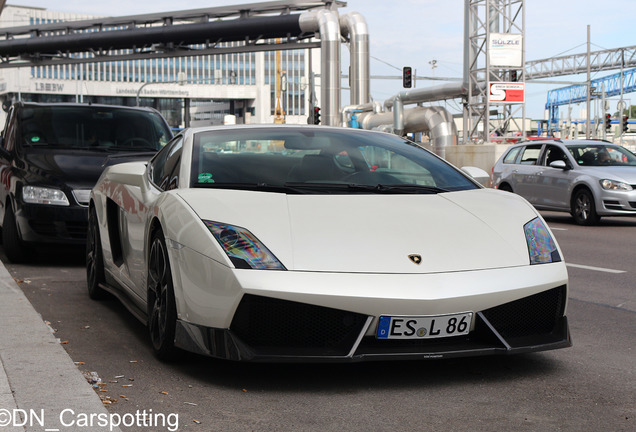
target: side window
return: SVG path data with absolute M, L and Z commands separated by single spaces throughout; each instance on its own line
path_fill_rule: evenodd
M 559 147 L 552 145 L 548 145 L 545 154 L 543 165 L 548 166 L 555 161 L 561 160 L 567 163 L 567 157 L 565 153 Z
M 178 162 L 180 158 L 183 140 L 183 136 L 179 135 L 166 145 L 150 162 L 150 180 L 161 189 L 166 190 L 169 185 L 171 184 L 172 172 L 176 170 L 178 171 Z M 175 181 L 173 188 L 178 184 Z
M 523 147 L 517 147 L 511 149 L 504 158 L 503 163 L 506 164 L 511 164 L 515 163 L 516 160 L 522 148 Z
M 524 148 L 521 156 L 520 163 L 526 165 L 536 165 L 541 151 L 542 145 L 529 145 Z
M 163 176 L 159 184 L 159 187 L 164 190 L 171 190 L 177 188 L 179 179 L 179 171 L 182 149 L 182 140 L 179 140 L 177 144 L 170 150 L 165 163 Z

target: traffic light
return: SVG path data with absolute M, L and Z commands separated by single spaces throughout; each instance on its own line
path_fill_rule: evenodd
M 607 131 L 609 131 L 611 127 L 611 114 L 607 113 L 608 114 L 605 114 L 604 124 Z
M 628 132 L 629 127 L 628 124 L 628 118 L 630 118 L 626 115 L 625 114 L 622 118 L 621 127 L 622 125 L 622 132 L 624 133 Z
M 403 67 L 403 88 L 411 88 L 412 86 L 412 68 L 410 67 Z
M 513 82 L 517 82 L 519 77 L 518 76 L 518 71 L 516 70 L 512 70 L 510 74 L 511 80 Z
M 320 108 L 318 107 L 314 107 L 313 120 L 313 124 L 317 125 L 320 124 Z

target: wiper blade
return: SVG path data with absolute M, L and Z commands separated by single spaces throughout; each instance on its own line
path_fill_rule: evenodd
M 195 187 L 226 189 L 249 190 L 255 191 L 274 192 L 284 193 L 303 194 L 307 191 L 288 186 L 287 184 L 283 185 L 274 185 L 263 183 L 232 183 L 217 182 L 213 183 L 199 183 L 195 184 Z
M 448 192 L 448 190 L 432 186 L 412 184 L 388 184 L 390 185 L 380 184 L 372 185 L 352 183 L 306 182 L 289 182 L 284 185 L 300 189 L 305 189 L 318 191 L 347 192 L 356 191 L 360 192 L 383 193 L 405 192 L 410 193 L 427 193 L 431 194 Z
M 391 184 L 387 185 L 383 184 L 379 184 L 374 187 L 378 192 L 382 192 L 403 191 L 415 193 L 429 193 L 433 194 L 440 193 L 449 192 L 449 190 L 433 186 L 428 185 L 408 184 Z

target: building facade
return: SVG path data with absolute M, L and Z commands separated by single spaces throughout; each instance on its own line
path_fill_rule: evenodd
M 182 57 L 35 66 L 0 69 L 0 98 L 4 101 L 66 102 L 93 103 L 152 106 L 159 110 L 173 127 L 216 125 L 229 122 L 244 123 L 274 123 L 277 101 L 283 110 L 286 123 L 298 124 L 307 123 L 309 109 L 309 65 L 313 64 L 314 70 L 319 70 L 320 55 L 312 55 L 309 49 L 280 51 L 278 66 L 275 52 L 250 52 Z M 40 8 L 6 5 L 0 16 L 0 30 L 5 27 L 32 26 L 65 21 L 73 21 L 100 18 L 93 16 L 58 12 Z M 221 46 L 226 47 L 239 46 L 242 42 L 230 42 Z M 277 81 L 284 83 L 277 93 Z

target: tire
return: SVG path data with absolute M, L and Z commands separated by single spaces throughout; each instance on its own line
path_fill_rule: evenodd
M 103 255 L 98 223 L 97 215 L 94 208 L 91 208 L 89 214 L 86 247 L 86 266 L 88 294 L 91 299 L 96 300 L 100 300 L 107 297 L 107 292 L 98 286 L 105 281 Z
M 7 204 L 3 221 L 2 237 L 4 250 L 7 257 L 12 263 L 23 263 L 28 260 L 29 252 L 29 248 L 24 243 L 20 237 L 13 209 L 11 204 Z
M 163 233 L 160 228 L 152 235 L 149 258 L 147 284 L 147 307 L 148 319 L 147 326 L 153 350 L 156 357 L 163 361 L 173 360 L 178 350 L 175 346 L 176 312 L 173 283 L 167 249 Z
M 587 189 L 578 189 L 573 195 L 571 203 L 571 214 L 577 224 L 585 226 L 589 226 L 597 224 L 600 219 L 596 211 L 593 194 Z

